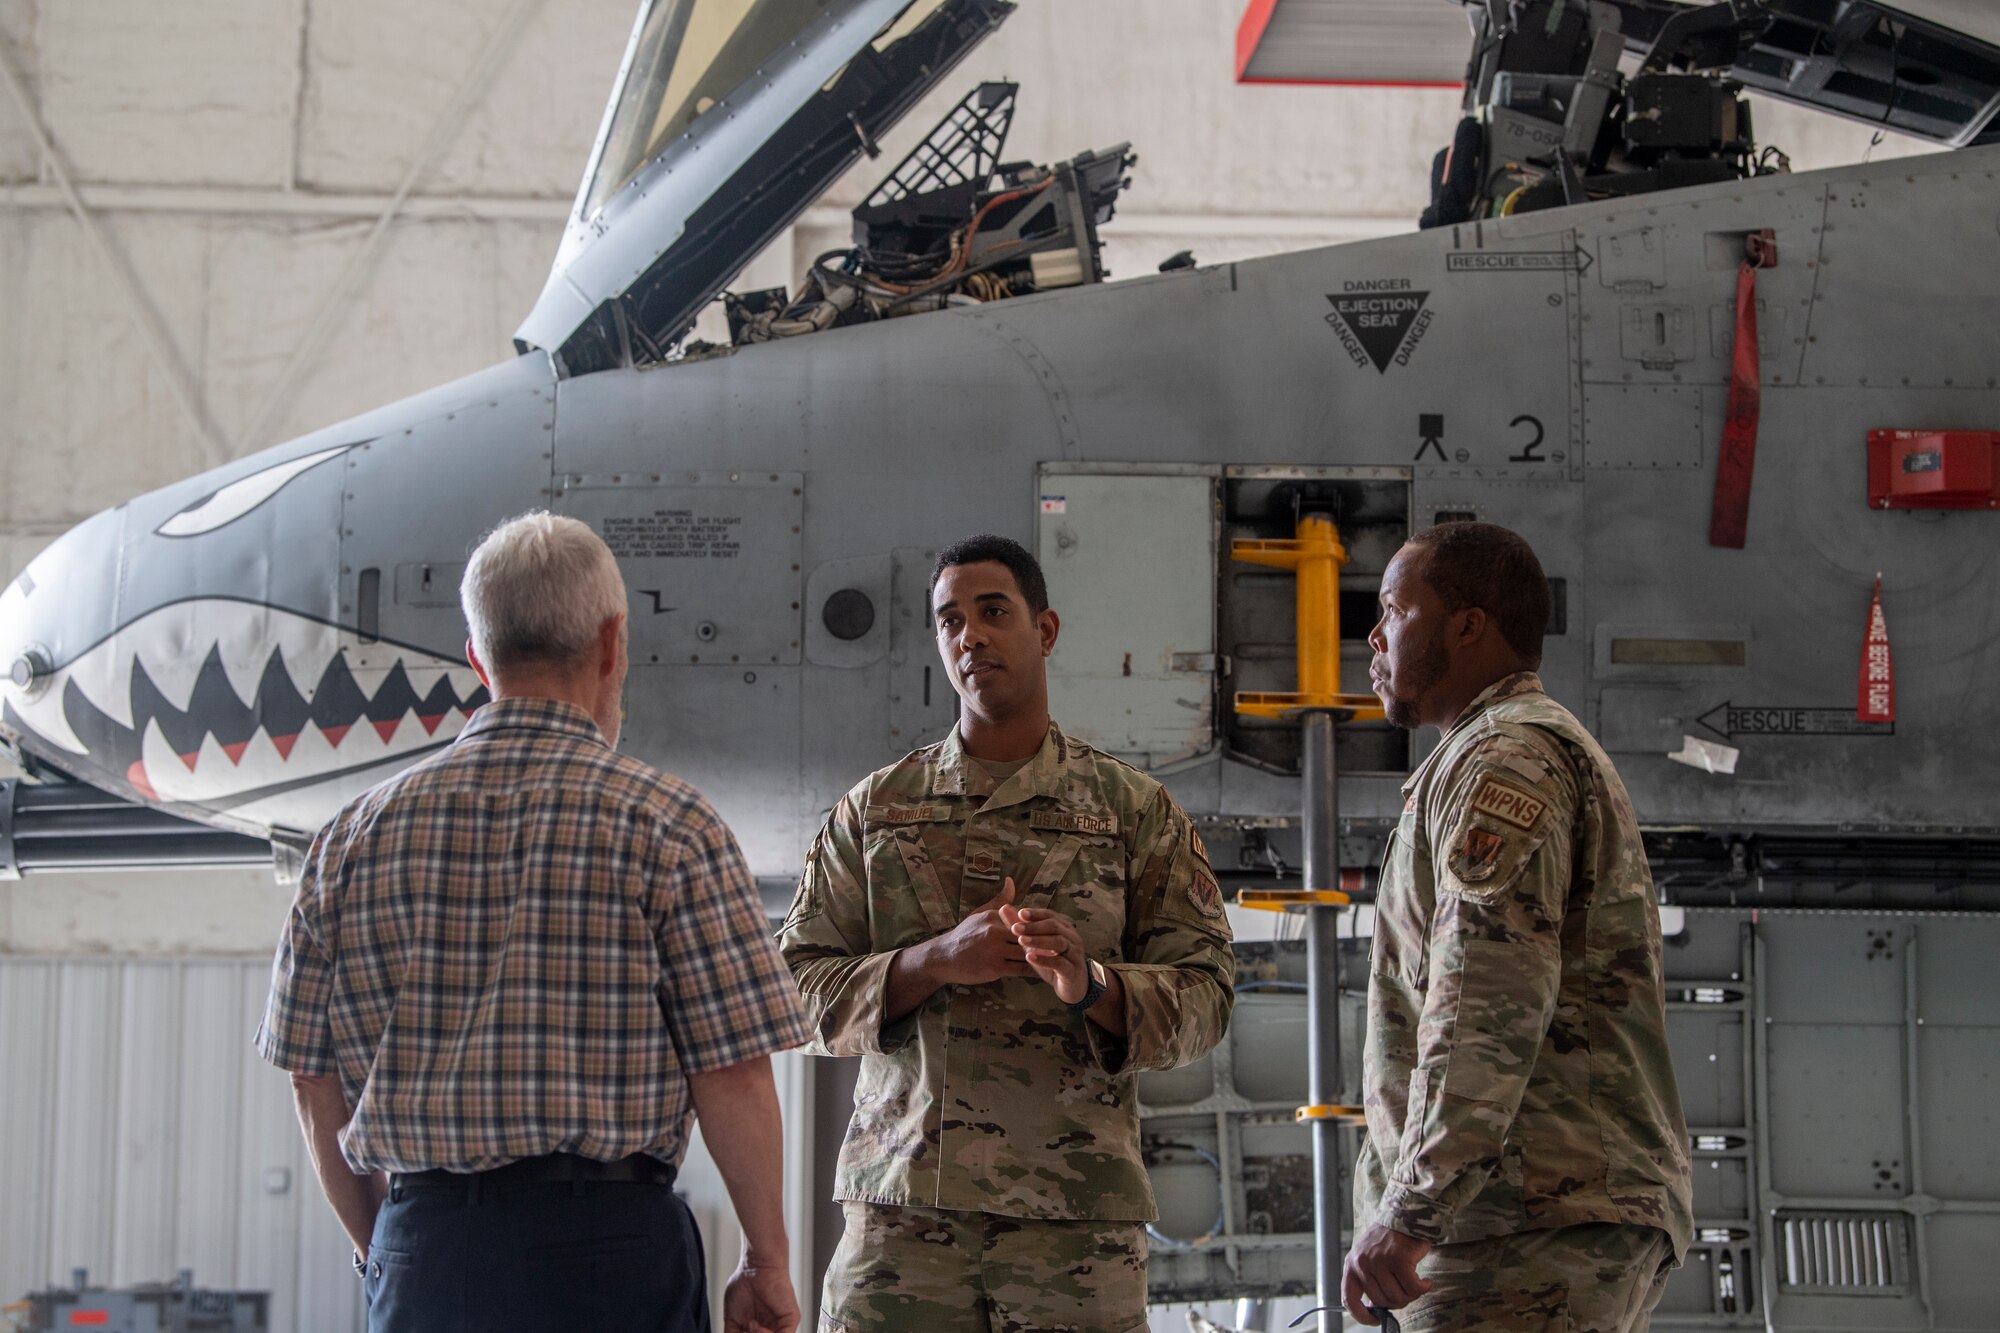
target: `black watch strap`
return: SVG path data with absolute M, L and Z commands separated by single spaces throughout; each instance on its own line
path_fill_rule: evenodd
M 1099 980 L 1099 964 L 1088 960 L 1086 964 L 1087 988 L 1085 992 L 1077 1001 L 1069 1003 L 1068 1008 L 1077 1013 L 1083 1013 L 1094 1007 L 1103 996 L 1107 988 L 1104 982 Z

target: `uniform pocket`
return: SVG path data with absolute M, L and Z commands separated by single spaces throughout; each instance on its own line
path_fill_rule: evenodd
M 1371 971 L 1410 984 L 1419 984 L 1424 976 L 1423 960 L 1432 911 L 1428 897 L 1418 897 L 1417 841 L 1420 835 L 1419 813 L 1410 809 L 1401 815 L 1384 855 L 1371 935 L 1370 957 Z
M 1450 1014 L 1451 1024 L 1425 1033 L 1422 1045 L 1426 1056 L 1441 1052 L 1446 1060 L 1442 1090 L 1468 1100 L 1509 1104 L 1518 1100 L 1540 1054 L 1557 981 L 1552 960 L 1535 948 L 1516 944 L 1474 939 L 1464 941 L 1462 963 L 1453 973 L 1436 977 L 1439 988 L 1455 983 L 1459 994 L 1447 1010 L 1441 1003 L 1438 1011 Z
M 1066 915 L 1075 926 L 1089 956 L 1104 959 L 1118 957 L 1126 931 L 1126 889 L 1123 844 L 1110 837 L 1068 835 L 1050 853 L 1032 882 L 1040 887 L 1031 905 L 1042 905 Z

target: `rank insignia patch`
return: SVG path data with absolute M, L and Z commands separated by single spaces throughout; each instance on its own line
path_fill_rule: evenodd
M 1533 830 L 1547 807 L 1546 801 L 1489 775 L 1480 782 L 1471 799 L 1471 808 L 1524 831 Z
M 1218 886 L 1212 878 L 1198 872 L 1193 877 L 1189 890 L 1189 898 L 1199 912 L 1206 918 L 1219 919 L 1225 915 L 1224 902 Z
M 1452 870 L 1462 879 L 1468 881 L 1481 881 L 1493 873 L 1505 844 L 1501 835 L 1480 827 L 1468 827 L 1462 838 L 1457 855 L 1452 858 Z

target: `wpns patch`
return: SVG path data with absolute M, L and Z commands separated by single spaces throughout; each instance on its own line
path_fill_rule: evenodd
M 1505 846 L 1505 840 L 1500 834 L 1476 826 L 1467 828 L 1451 861 L 1451 869 L 1462 881 L 1477 882 L 1490 877 L 1496 869 Z
M 1471 808 L 1524 831 L 1530 831 L 1536 826 L 1547 807 L 1547 802 L 1512 785 L 1489 776 L 1480 782 L 1471 799 Z
M 1208 919 L 1221 919 L 1226 915 L 1221 892 L 1216 882 L 1207 875 L 1197 872 L 1193 877 L 1187 894 L 1195 909 Z

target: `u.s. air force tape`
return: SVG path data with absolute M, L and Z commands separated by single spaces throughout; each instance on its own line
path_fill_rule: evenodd
M 1110 835 L 1118 832 L 1118 821 L 1115 815 L 1109 814 L 1096 815 L 1069 811 L 1036 811 L 1031 815 L 1030 826 L 1035 829 L 1085 833 L 1097 835 Z

